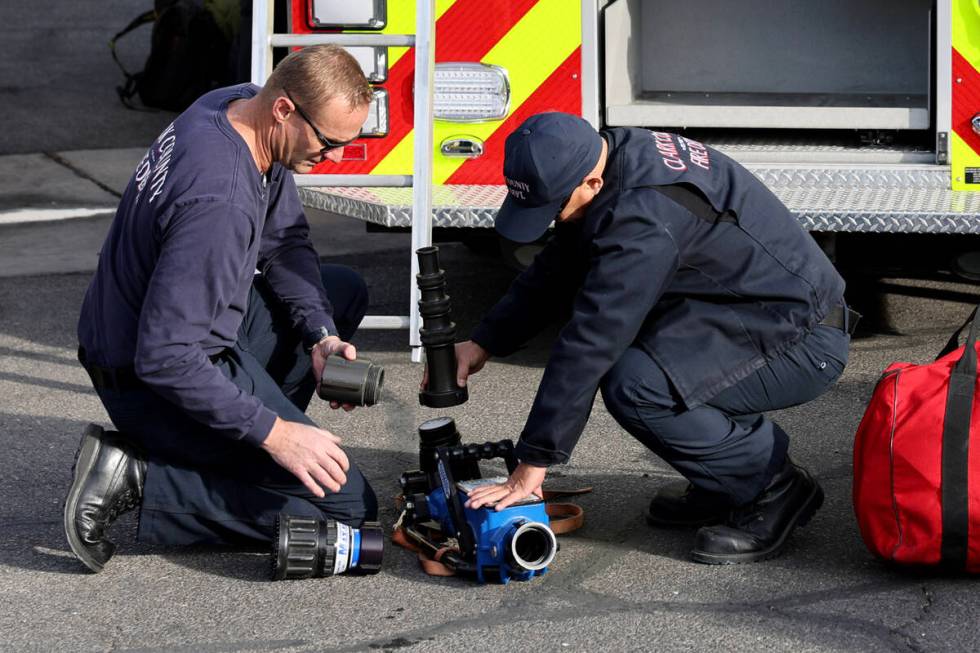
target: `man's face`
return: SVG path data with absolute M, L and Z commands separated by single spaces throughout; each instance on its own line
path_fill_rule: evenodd
M 365 105 L 352 109 L 343 98 L 334 98 L 326 104 L 309 108 L 304 106 L 297 108 L 295 102 L 291 102 L 295 110 L 291 111 L 288 120 L 293 136 L 283 164 L 295 173 L 309 173 L 315 165 L 324 160 L 339 162 L 343 156 L 343 147 L 331 147 L 336 144 L 345 144 L 357 138 L 368 115 L 369 106 Z M 317 131 L 328 143 L 322 142 L 318 136 Z

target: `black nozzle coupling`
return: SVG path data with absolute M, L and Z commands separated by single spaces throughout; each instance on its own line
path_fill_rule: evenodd
M 272 556 L 272 580 L 288 580 L 330 576 L 345 573 L 373 574 L 379 571 L 382 563 L 384 538 L 381 526 L 376 522 L 364 522 L 358 530 L 336 521 L 279 514 L 276 520 Z
M 453 419 L 448 417 L 439 417 L 424 422 L 418 427 L 419 439 L 419 458 L 421 471 L 430 479 L 430 489 L 434 489 L 437 485 L 436 480 L 438 476 L 435 450 L 440 447 L 455 447 L 461 445 L 461 437 Z M 476 479 L 481 478 L 478 463 L 473 460 L 468 461 L 454 461 L 450 463 L 451 471 L 455 481 Z
M 419 493 L 426 494 L 432 489 L 429 485 L 427 474 L 419 470 L 411 470 L 402 474 L 399 481 L 403 496 L 408 496 Z
M 337 355 L 327 357 L 317 388 L 317 395 L 324 400 L 359 406 L 371 406 L 379 401 L 384 378 L 384 368 L 366 359 L 359 359 L 349 361 Z
M 420 330 L 420 340 L 426 352 L 428 386 L 419 393 L 420 404 L 429 407 L 442 408 L 460 405 L 468 400 L 467 388 L 456 384 L 457 362 L 455 353 L 456 325 L 451 319 L 451 301 L 446 289 L 445 272 L 439 267 L 438 247 L 432 246 L 417 250 L 419 269 L 417 284 L 420 292 L 419 309 L 423 324 Z

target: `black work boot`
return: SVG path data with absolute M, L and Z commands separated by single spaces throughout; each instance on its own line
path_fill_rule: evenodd
M 77 451 L 73 471 L 73 481 L 64 504 L 64 528 L 70 547 L 77 557 L 93 572 L 99 572 L 114 553 L 115 546 L 105 535 L 118 516 L 140 505 L 142 498 L 146 464 L 136 456 L 129 445 L 112 432 L 106 432 L 99 426 L 90 423 L 86 428 Z
M 727 520 L 721 525 L 704 527 L 698 530 L 691 555 L 695 561 L 708 564 L 740 564 L 770 559 L 780 554 L 789 536 L 797 526 L 805 526 L 822 503 L 825 496 L 822 489 L 806 470 L 796 466 L 787 458 L 785 465 L 756 499 L 747 505 L 733 509 Z
M 718 524 L 724 521 L 730 509 L 730 504 L 726 497 L 702 490 L 686 481 L 673 482 L 657 490 L 650 503 L 646 516 L 647 523 L 656 527 L 691 527 Z

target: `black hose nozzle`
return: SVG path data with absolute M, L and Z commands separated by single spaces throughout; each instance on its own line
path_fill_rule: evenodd
M 420 404 L 428 407 L 441 408 L 459 405 L 466 402 L 468 398 L 467 388 L 456 384 L 457 361 L 455 353 L 456 325 L 451 319 L 451 308 L 450 297 L 446 291 L 445 272 L 439 267 L 438 247 L 433 246 L 416 250 L 419 266 L 417 282 L 420 291 L 419 310 L 424 323 L 420 331 L 420 340 L 426 351 L 428 386 L 419 393 Z
M 272 544 L 272 580 L 318 578 L 345 573 L 374 574 L 380 570 L 383 557 L 384 537 L 380 524 L 376 522 L 364 522 L 356 529 L 331 519 L 318 519 L 281 513 L 277 516 Z

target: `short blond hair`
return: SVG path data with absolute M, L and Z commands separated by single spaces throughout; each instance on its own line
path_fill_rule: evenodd
M 335 45 L 314 45 L 292 52 L 277 65 L 270 76 L 263 90 L 265 94 L 278 94 L 288 91 L 304 108 L 324 105 L 336 97 L 343 97 L 351 109 L 358 108 L 372 101 L 373 91 L 357 61 L 344 49 Z

